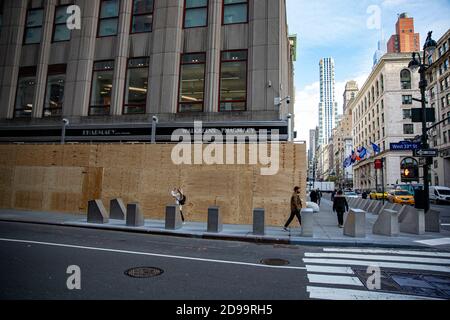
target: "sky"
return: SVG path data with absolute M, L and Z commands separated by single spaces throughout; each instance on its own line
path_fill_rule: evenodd
M 433 31 L 433 38 L 437 41 L 450 27 L 450 0 L 287 0 L 287 6 L 289 34 L 297 34 L 298 39 L 297 58 L 295 65 L 295 80 L 296 94 L 295 111 L 296 119 L 295 127 L 298 134 L 297 140 L 307 141 L 309 148 L 309 130 L 314 128 L 318 125 L 319 83 L 319 60 L 324 57 L 333 57 L 335 61 L 336 99 L 339 106 L 338 111 L 342 114 L 343 96 L 346 81 L 355 80 L 361 88 L 372 70 L 373 64 L 373 56 L 377 48 L 378 41 L 383 33 L 386 42 L 395 31 L 395 26 L 399 14 L 405 12 L 415 20 L 415 31 L 420 33 L 422 46 L 426 38 L 428 31 Z

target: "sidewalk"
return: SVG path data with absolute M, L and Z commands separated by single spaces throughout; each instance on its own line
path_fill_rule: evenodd
M 331 210 L 331 201 L 322 198 L 321 211 L 315 215 L 314 238 L 308 238 L 300 237 L 300 228 L 291 228 L 290 232 L 283 231 L 282 227 L 266 227 L 266 236 L 253 236 L 251 225 L 223 225 L 223 232 L 219 234 L 206 233 L 207 223 L 188 222 L 179 230 L 172 231 L 164 229 L 164 220 L 146 220 L 144 226 L 139 228 L 127 227 L 124 221 L 112 220 L 107 224 L 88 224 L 85 215 L 77 214 L 38 212 L 0 209 L 0 221 L 18 222 L 100 229 L 174 236 L 194 238 L 239 241 L 265 243 L 320 246 L 384 247 L 393 248 L 418 248 L 431 247 L 416 241 L 450 238 L 450 232 L 443 230 L 440 234 L 434 233 L 427 233 L 421 236 L 405 234 L 395 237 L 376 236 L 372 234 L 372 227 L 378 217 L 367 213 L 366 220 L 366 238 L 352 238 L 343 235 L 343 229 L 338 228 L 336 215 Z M 298 222 L 294 220 L 292 226 L 297 226 Z M 439 249 L 445 249 L 441 245 Z

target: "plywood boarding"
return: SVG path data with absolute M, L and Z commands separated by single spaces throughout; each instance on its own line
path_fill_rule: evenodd
M 188 198 L 184 211 L 188 220 L 205 222 L 208 206 L 219 206 L 224 217 L 224 223 L 252 224 L 252 208 L 262 207 L 266 209 L 267 225 L 282 225 L 289 214 L 289 202 L 293 187 L 297 185 L 302 188 L 302 198 L 305 199 L 306 173 L 306 145 L 280 144 L 279 173 L 272 176 L 261 176 L 261 165 L 175 165 L 170 158 L 174 145 L 128 145 L 112 144 L 105 145 L 0 145 L 0 189 L 1 193 L 0 206 L 4 208 L 11 207 L 22 209 L 85 213 L 88 200 L 101 198 L 108 208 L 111 198 L 122 197 L 126 203 L 139 202 L 146 218 L 164 219 L 165 206 L 173 201 L 169 193 L 173 187 L 182 187 Z M 244 146 L 247 153 L 249 146 Z

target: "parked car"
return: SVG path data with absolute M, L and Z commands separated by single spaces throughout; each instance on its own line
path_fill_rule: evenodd
M 390 191 L 389 190 L 387 198 L 389 202 L 397 204 L 408 205 L 415 205 L 415 200 L 413 195 L 407 191 L 402 189 L 398 189 Z
M 386 191 L 385 193 L 373 191 L 374 192 L 371 192 L 369 196 L 370 198 L 370 199 L 374 200 L 378 200 L 387 199 L 388 195 L 388 194 Z
M 443 203 L 450 203 L 450 188 L 441 186 L 434 186 L 430 187 L 429 197 L 431 201 L 435 202 L 436 204 Z
M 346 192 L 344 193 L 345 197 L 350 198 L 359 198 L 359 196 L 356 192 L 350 191 L 351 192 Z

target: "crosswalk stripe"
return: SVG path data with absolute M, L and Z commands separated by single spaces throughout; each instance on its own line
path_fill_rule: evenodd
M 326 266 L 310 265 L 306 265 L 307 272 L 324 273 L 343 274 L 354 274 L 353 270 L 349 267 L 342 267 Z
M 305 253 L 305 257 L 318 258 L 339 258 L 344 259 L 367 260 L 374 260 L 378 261 L 382 260 L 386 261 L 409 262 L 429 264 L 450 264 L 450 259 L 431 258 L 411 257 L 398 256 L 376 255 L 349 254 L 341 253 Z
M 434 271 L 439 272 L 450 273 L 450 267 L 441 266 L 433 265 L 415 264 L 399 263 L 387 262 L 355 260 L 336 259 L 316 258 L 304 258 L 303 261 L 308 264 L 316 264 L 321 265 L 326 264 L 352 266 L 350 265 L 359 266 L 365 266 L 367 267 L 372 266 L 376 266 L 385 268 L 400 269 L 422 270 L 429 271 Z
M 417 251 L 394 250 L 371 249 L 363 249 L 329 248 L 324 248 L 324 252 L 335 252 L 358 253 L 381 254 L 393 254 L 404 255 L 419 256 L 442 257 L 450 257 L 450 252 L 439 252 Z
M 310 294 L 310 298 L 316 299 L 331 300 L 439 300 L 436 299 L 420 296 L 405 295 L 399 294 L 395 294 L 373 291 L 368 291 L 345 289 L 332 288 L 316 287 L 308 286 L 306 291 Z
M 442 238 L 438 239 L 434 239 L 428 240 L 416 241 L 414 242 L 419 243 L 431 246 L 448 245 L 450 245 L 450 238 Z
M 361 286 L 362 287 L 364 286 L 359 279 L 360 278 L 355 277 L 345 276 L 325 275 L 315 274 L 308 274 L 308 279 L 310 283 L 328 284 L 341 285 Z

